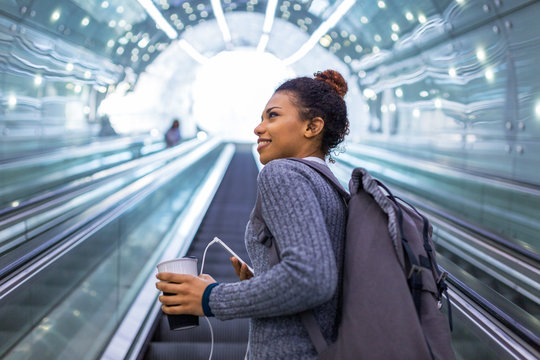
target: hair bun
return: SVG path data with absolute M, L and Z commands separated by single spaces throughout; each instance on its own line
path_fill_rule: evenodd
M 343 77 L 340 73 L 334 70 L 326 70 L 322 72 L 317 72 L 314 74 L 315 80 L 322 81 L 330 85 L 336 92 L 340 97 L 344 98 L 348 90 L 347 83 Z

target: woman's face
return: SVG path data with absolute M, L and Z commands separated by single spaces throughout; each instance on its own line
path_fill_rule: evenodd
M 261 119 L 261 123 L 253 130 L 258 137 L 258 145 L 257 150 L 260 155 L 260 160 L 263 165 L 272 160 L 281 158 L 292 157 L 303 157 L 308 145 L 308 141 L 304 135 L 307 127 L 307 122 L 301 119 L 297 107 L 293 104 L 289 95 L 285 92 L 277 92 L 269 100 L 264 110 Z

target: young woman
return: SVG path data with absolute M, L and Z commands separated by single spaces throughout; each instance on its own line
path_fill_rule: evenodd
M 344 138 L 348 131 L 347 109 L 343 98 L 347 91 L 347 83 L 337 71 L 328 70 L 315 74 L 315 78 L 301 77 L 287 81 L 278 88 L 267 104 L 262 114 L 261 123 L 253 130 L 258 137 L 258 150 L 261 162 L 265 165 L 258 177 L 258 196 L 262 221 L 252 216 L 247 225 L 245 241 L 255 274 L 251 274 L 245 265 L 241 266 L 237 259 L 230 259 L 242 282 L 218 285 L 208 274 L 200 277 L 159 272 L 156 287 L 161 291 L 176 294 L 172 296 L 160 296 L 163 311 L 168 314 L 186 314 L 215 316 L 221 320 L 250 317 L 249 359 L 305 359 L 316 358 L 316 351 L 299 316 L 304 310 L 312 310 L 327 342 L 335 341 L 339 324 L 338 309 L 340 303 L 343 250 L 346 222 L 346 205 L 336 190 L 312 168 L 300 162 L 284 159 L 290 157 L 302 158 L 325 164 L 325 158 Z M 265 227 L 269 229 L 279 250 L 280 262 L 274 266 L 271 262 L 271 249 L 261 243 L 259 235 Z

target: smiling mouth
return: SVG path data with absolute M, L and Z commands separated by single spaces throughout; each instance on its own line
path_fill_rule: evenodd
M 258 151 L 264 147 L 271 143 L 271 140 L 266 140 L 260 139 L 262 140 L 258 140 L 258 144 L 257 151 Z

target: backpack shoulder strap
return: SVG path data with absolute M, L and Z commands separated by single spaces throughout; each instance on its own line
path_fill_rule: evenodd
M 347 202 L 350 198 L 349 194 L 328 167 L 319 163 L 312 161 L 299 158 L 291 158 L 286 159 L 303 163 L 316 171 L 326 179 L 338 192 Z

